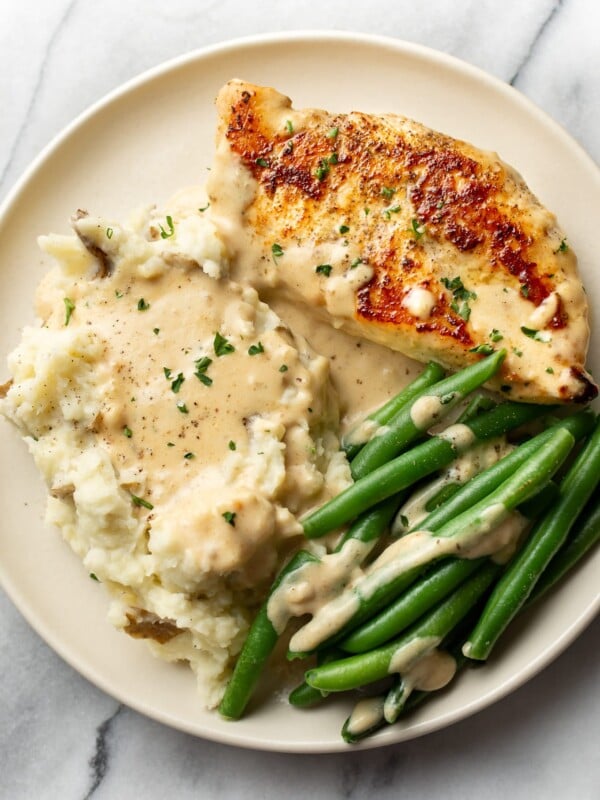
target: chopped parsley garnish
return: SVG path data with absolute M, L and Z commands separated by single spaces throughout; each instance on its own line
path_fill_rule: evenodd
M 286 119 L 286 129 L 289 134 L 293 134 L 294 130 L 292 121 L 288 119 L 287 121 Z
M 396 193 L 396 189 L 391 187 L 382 187 L 381 190 L 381 195 L 387 199 L 391 199 L 394 194 Z
M 318 180 L 322 182 L 328 174 L 330 170 L 329 160 L 325 158 L 320 161 L 318 166 L 315 171 L 315 174 Z
M 210 202 L 206 202 L 208 203 L 203 207 L 199 207 L 198 210 L 201 213 L 205 212 L 210 206 Z
M 115 290 L 115 295 L 117 299 L 123 298 L 124 294 L 123 292 L 119 290 Z
M 337 127 L 333 127 L 328 131 L 327 136 L 329 138 L 337 138 L 339 132 L 339 128 Z
M 228 444 L 228 446 L 229 450 L 234 451 L 236 450 L 236 445 L 235 441 L 231 440 L 230 440 Z
M 156 336 L 157 335 L 160 333 L 160 328 L 156 327 L 154 329 L 153 327 L 153 332 Z
M 359 257 L 355 259 L 354 260 L 350 265 L 350 268 L 353 269 L 363 263 L 363 262 L 362 258 Z
M 166 222 L 168 231 L 161 225 L 159 225 L 161 239 L 166 239 L 172 237 L 174 234 L 174 225 L 172 217 L 170 215 L 166 215 Z
M 496 342 L 500 341 L 504 338 L 502 333 L 498 330 L 494 328 L 494 329 L 490 332 L 489 337 L 492 342 Z
M 344 224 L 340 226 L 339 229 L 340 234 L 344 234 L 348 233 L 350 229 L 347 225 Z
M 418 219 L 414 218 L 411 221 L 411 226 L 412 232 L 417 240 L 421 238 L 426 232 L 425 226 L 419 223 Z
M 75 309 L 75 305 L 71 299 L 66 296 L 63 300 L 65 308 L 65 318 L 64 325 L 68 326 L 72 315 Z
M 288 371 L 288 367 L 286 364 L 282 364 L 279 369 L 280 374 L 281 373 L 284 373 Z
M 127 438 L 131 438 L 132 436 L 132 431 L 126 424 L 123 429 L 123 433 Z
M 133 504 L 137 506 L 147 508 L 145 509 L 151 510 L 154 508 L 153 504 L 143 498 L 137 496 L 130 492 L 131 499 Z
M 186 405 L 183 401 L 178 401 L 176 405 L 177 405 L 178 410 L 182 413 L 187 414 L 189 413 L 188 409 Z
M 466 301 L 459 303 L 455 301 L 451 303 L 451 309 L 459 316 L 465 321 L 469 320 L 471 312 L 471 308 Z
M 170 368 L 163 367 L 163 371 L 166 379 L 169 380 L 171 379 L 172 371 Z
M 145 311 L 149 309 L 150 305 L 144 298 L 140 298 L 137 304 L 137 309 L 140 311 Z
M 194 458 L 195 457 L 194 453 L 190 452 L 186 452 L 184 455 L 184 458 L 188 460 L 190 460 Z
M 258 166 L 264 167 L 268 167 L 269 166 L 268 161 L 264 158 L 260 157 L 262 158 L 257 158 L 255 162 Z
M 559 247 L 553 252 L 556 253 L 563 253 L 568 251 L 569 250 L 569 246 L 566 238 L 563 238 L 560 243 Z
M 370 208 L 366 207 L 365 206 L 364 211 L 365 215 L 369 215 L 370 211 Z
M 338 159 L 338 154 L 337 152 L 333 152 L 328 158 L 328 162 L 330 165 L 334 165 L 338 164 L 339 158 Z
M 488 355 L 494 352 L 494 348 L 490 344 L 484 343 L 472 348 L 471 348 L 469 352 Z
M 551 367 L 547 367 L 545 371 L 549 374 L 554 374 L 554 369 Z
M 315 267 L 315 272 L 318 274 L 322 274 L 328 277 L 331 273 L 332 269 L 332 265 L 328 264 L 321 264 Z
M 235 527 L 236 512 L 226 511 L 222 513 L 223 517 L 228 524 L 234 527 Z
M 439 400 L 441 405 L 445 405 L 451 402 L 455 398 L 456 394 L 455 392 L 450 392 L 440 396 Z
M 248 350 L 248 354 L 251 356 L 254 356 L 259 354 L 264 353 L 264 348 L 261 342 L 260 341 L 255 345 L 251 345 Z
M 223 336 L 217 331 L 214 338 L 213 346 L 215 354 L 219 357 L 229 354 L 235 351 L 235 347 Z
M 196 368 L 194 373 L 196 377 L 200 380 L 200 382 L 207 386 L 212 386 L 213 380 L 206 373 L 207 369 L 212 363 L 212 359 L 208 357 L 202 357 L 194 362 Z
M 405 529 L 409 527 L 409 521 L 408 517 L 402 514 L 400 516 L 400 521 L 402 525 Z
M 393 213 L 397 213 L 401 210 L 401 206 L 400 205 L 396 205 L 388 208 L 384 210 L 383 214 L 384 216 L 387 220 L 391 219 L 391 214 Z
M 468 300 L 476 299 L 477 295 L 465 288 L 460 277 L 457 276 L 451 279 L 445 278 L 441 278 L 441 282 L 447 289 L 451 291 L 454 299 L 450 306 L 453 311 L 464 320 L 468 321 L 472 310 L 468 304 Z
M 277 263 L 277 259 L 283 256 L 284 251 L 280 244 L 274 243 L 271 248 L 272 253 L 274 262 Z
M 526 284 L 522 284 L 520 287 L 520 292 L 523 297 L 528 298 L 529 296 L 529 286 Z
M 108 227 L 106 230 L 106 237 L 109 239 L 113 238 L 112 237 L 114 232 L 112 227 Z
M 168 442 L 167 445 L 169 447 L 175 447 L 175 443 L 171 442 Z
M 521 332 L 526 336 L 534 340 L 543 342 L 548 343 L 546 342 L 552 341 L 548 334 L 535 329 L 532 329 L 521 325 Z
M 97 577 L 95 573 L 91 572 L 93 573 L 89 573 L 89 577 L 93 580 L 97 582 L 99 582 L 99 578 Z
M 522 351 L 514 347 L 513 346 L 512 351 L 517 357 L 522 357 L 523 353 Z
M 180 372 L 175 379 L 171 384 L 171 389 L 174 393 L 178 393 L 185 379 L 184 375 Z

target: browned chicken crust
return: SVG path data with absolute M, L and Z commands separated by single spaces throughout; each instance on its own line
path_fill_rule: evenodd
M 574 254 L 553 215 L 540 204 L 519 175 L 495 156 L 397 115 L 331 114 L 318 110 L 295 111 L 290 100 L 272 89 L 232 80 L 221 90 L 217 102 L 220 117 L 217 155 L 209 187 L 216 220 L 230 218 L 222 230 L 239 268 L 259 285 L 274 286 L 330 315 L 335 325 L 423 361 L 434 359 L 455 370 L 502 346 L 509 352 L 495 386 L 516 399 L 538 402 L 588 401 L 598 390 L 584 368 L 588 342 L 587 305 Z M 357 276 L 359 264 L 364 278 L 353 285 L 351 309 L 335 301 L 333 287 L 340 291 Z M 232 198 L 231 181 L 239 186 Z M 232 213 L 239 223 L 231 226 Z

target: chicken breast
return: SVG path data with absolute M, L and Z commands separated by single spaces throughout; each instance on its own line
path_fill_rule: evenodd
M 289 99 L 274 90 L 234 80 L 226 84 L 217 97 L 219 119 L 217 151 L 208 186 L 213 215 L 232 254 L 234 276 L 253 283 L 266 295 L 274 290 L 319 310 L 333 325 L 422 361 L 435 360 L 452 369 L 461 368 L 499 347 L 507 348 L 507 357 L 493 387 L 518 400 L 544 403 L 590 400 L 598 390 L 584 368 L 589 335 L 586 298 L 578 273 L 576 258 L 554 215 L 542 206 L 518 174 L 496 156 L 397 115 L 333 114 L 320 110 L 294 110 Z

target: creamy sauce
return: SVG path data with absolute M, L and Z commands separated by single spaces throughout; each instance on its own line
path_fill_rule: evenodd
M 411 529 L 415 529 L 428 514 L 427 506 L 444 488 L 450 485 L 462 485 L 509 453 L 514 448 L 503 440 L 498 440 L 494 442 L 484 442 L 468 450 L 456 459 L 436 478 L 414 492 L 407 501 L 399 510 L 393 523 L 392 532 L 394 536 L 399 536 Z M 454 436 L 454 442 L 458 441 L 461 436 Z
M 162 573 L 164 583 L 188 591 L 207 574 L 232 575 L 240 586 L 255 585 L 272 574 L 278 557 L 278 541 L 302 533 L 294 515 L 343 489 L 329 468 L 337 462 L 337 411 L 326 359 L 315 354 L 304 340 L 296 338 L 274 313 L 258 299 L 257 291 L 222 278 L 226 257 L 210 223 L 187 210 L 168 224 L 148 211 L 125 227 L 86 216 L 74 222 L 83 243 L 72 237 L 42 239 L 47 251 L 75 266 L 71 277 L 50 273 L 38 291 L 37 311 L 47 327 L 77 337 L 80 330 L 97 342 L 97 410 L 89 429 L 108 454 L 122 485 L 133 499 L 138 517 L 147 518 L 149 548 L 172 565 Z M 57 477 L 52 486 L 57 498 L 73 491 Z M 98 277 L 98 262 L 88 251 L 102 254 L 107 273 Z M 190 199 L 189 192 L 172 204 L 177 211 Z M 66 324 L 64 296 L 72 305 Z
M 458 453 L 468 449 L 473 443 L 476 437 L 472 430 L 466 425 L 459 423 L 450 426 L 437 434 L 438 437 L 449 442 Z
M 345 543 L 340 552 L 324 555 L 320 562 L 307 562 L 284 579 L 277 589 L 269 597 L 267 611 L 268 617 L 277 632 L 281 633 L 291 617 L 298 617 L 308 613 L 313 614 L 340 593 L 352 580 L 361 564 L 375 545 L 375 541 L 367 543 L 352 539 Z
M 549 325 L 559 308 L 560 296 L 557 292 L 553 292 L 541 302 L 529 316 L 528 321 L 528 327 L 535 329 L 542 329 Z
M 403 297 L 402 304 L 414 317 L 420 320 L 426 320 L 430 316 L 436 301 L 435 295 L 431 292 L 420 287 L 416 287 L 409 290 Z
M 368 731 L 379 723 L 384 719 L 384 698 L 379 696 L 378 697 L 366 698 L 358 702 L 355 706 L 346 724 L 346 729 L 348 733 L 354 736 L 358 736 Z
M 444 410 L 444 405 L 439 397 L 434 395 L 425 395 L 418 398 L 412 403 L 410 411 L 411 419 L 416 428 L 422 431 L 426 430 L 433 426 L 442 417 Z
M 475 558 L 485 555 L 491 555 L 493 561 L 499 564 L 505 564 L 510 560 L 516 551 L 523 534 L 530 525 L 530 521 L 517 511 L 512 511 L 506 519 L 494 528 L 486 541 L 472 547 L 469 551 L 469 558 Z
M 414 664 L 428 653 L 439 645 L 440 641 L 439 637 L 417 637 L 406 643 L 401 644 L 393 654 L 389 661 L 388 674 L 403 673 L 411 669 Z
M 408 692 L 415 690 L 424 691 L 436 691 L 446 686 L 452 679 L 456 672 L 456 660 L 446 651 L 435 649 L 419 660 L 406 672 L 401 676 Z
M 494 534 L 496 527 L 502 523 L 509 513 L 503 504 L 498 503 L 491 506 L 483 512 L 478 522 L 466 527 L 453 537 L 441 537 L 427 531 L 415 531 L 389 545 L 383 552 L 364 572 L 364 577 L 350 585 L 334 599 L 317 610 L 312 619 L 293 635 L 290 642 L 290 649 L 295 652 L 310 652 L 350 620 L 359 608 L 361 599 L 368 600 L 377 590 L 413 568 L 423 566 L 442 557 L 454 555 L 466 558 L 476 558 L 486 555 L 491 555 L 497 550 L 506 546 L 509 535 L 517 535 L 516 528 L 503 531 L 497 538 Z
M 352 319 L 355 313 L 356 297 L 358 290 L 368 283 L 373 276 L 373 269 L 364 263 L 354 268 L 348 270 L 339 276 L 334 276 L 326 280 L 324 291 L 325 303 L 328 312 L 334 317 L 333 322 L 335 328 L 336 321 L 344 319 Z
M 387 429 L 387 426 L 380 426 L 377 421 L 366 418 L 349 432 L 344 441 L 350 445 L 358 445 L 365 444 L 377 435 L 381 435 L 382 431 L 382 427 Z
M 363 421 L 365 417 L 392 397 L 423 370 L 421 365 L 401 354 L 380 345 L 355 337 L 336 329 L 312 310 L 277 294 L 266 293 L 265 298 L 274 311 L 297 333 L 306 338 L 315 350 L 328 359 L 332 382 L 338 394 L 341 418 L 341 433 L 345 434 Z

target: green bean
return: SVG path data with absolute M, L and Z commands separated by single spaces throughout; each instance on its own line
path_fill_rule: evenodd
M 411 692 L 407 686 L 402 676 L 398 675 L 388 692 L 385 698 L 384 703 L 383 713 L 385 721 L 389 724 L 393 724 L 398 718 Z
M 388 526 L 406 496 L 406 493 L 399 493 L 372 508 L 359 517 L 340 539 L 333 552 L 340 552 L 346 543 L 351 540 L 358 540 L 366 543 L 373 542 L 381 536 Z
M 550 428 L 522 444 L 495 464 L 480 473 L 463 486 L 451 498 L 420 521 L 418 527 L 427 530 L 436 530 L 440 526 L 469 508 L 489 494 L 514 473 L 516 469 L 524 463 L 545 443 L 550 439 L 556 429 L 562 428 L 570 432 L 577 441 L 590 432 L 594 428 L 595 416 L 590 410 L 583 410 L 556 423 Z
M 378 646 L 399 634 L 458 586 L 482 564 L 485 559 L 470 559 L 450 558 L 432 566 L 429 570 L 388 606 L 357 628 L 339 645 L 343 650 L 353 653 L 365 652 Z M 533 520 L 542 514 L 558 493 L 558 487 L 551 481 L 538 494 L 518 507 L 519 513 L 528 520 Z
M 496 406 L 497 402 L 490 397 L 480 394 L 476 394 L 470 401 L 467 406 L 457 419 L 457 423 L 465 423 L 478 416 L 481 412 L 490 410 Z
M 444 437 L 443 432 L 407 452 L 362 478 L 302 520 L 304 532 L 308 539 L 319 537 L 345 524 L 375 504 L 412 485 L 422 478 L 442 468 L 452 461 L 464 448 L 461 444 Z M 464 427 L 469 428 L 475 437 L 469 445 L 495 437 L 539 417 L 539 406 L 511 403 L 504 403 L 470 421 Z
M 469 659 L 486 660 L 497 641 L 531 593 L 544 570 L 564 542 L 579 513 L 596 488 L 600 477 L 600 420 L 595 429 L 574 461 L 561 484 L 559 497 L 546 516 L 539 522 L 522 549 L 511 563 L 489 600 L 478 623 L 464 646 L 464 653 Z
M 251 627 L 218 710 L 225 718 L 234 719 L 241 717 L 254 689 L 266 660 L 274 648 L 279 636 L 268 616 L 268 607 L 269 599 L 284 579 L 308 562 L 317 563 L 319 559 L 306 551 L 299 551 L 277 577 L 270 590 L 268 597 L 261 607 Z M 402 498 L 393 497 L 360 517 L 346 533 L 334 551 L 339 553 L 349 541 L 359 541 L 375 544 L 376 538 L 383 533 L 395 513 Z M 302 702 L 302 691 L 294 697 L 298 703 Z
M 384 704 L 385 698 L 380 696 L 373 696 L 375 697 L 365 698 L 358 702 L 350 715 L 345 721 L 341 731 L 341 735 L 344 741 L 349 744 L 354 744 L 378 731 L 387 725 L 384 715 Z M 366 721 L 368 723 L 365 728 L 365 721 L 362 719 L 365 703 L 368 707 L 367 714 L 369 714 Z M 358 730 L 356 727 L 357 718 L 359 722 Z
M 404 405 L 396 415 L 388 422 L 387 429 L 364 446 L 351 463 L 351 471 L 355 480 L 365 476 L 394 458 L 432 426 L 446 417 L 448 413 L 472 391 L 490 379 L 498 370 L 506 355 L 506 350 L 501 350 L 423 390 L 412 402 Z M 433 410 L 415 418 L 415 407 L 424 398 L 434 398 Z
M 346 638 L 340 642 L 341 649 L 350 653 L 362 653 L 374 649 L 399 634 L 440 601 L 464 581 L 484 563 L 485 559 L 465 559 L 451 558 L 436 565 L 388 606 L 355 630 Z
M 440 489 L 434 496 L 428 499 L 425 505 L 425 510 L 428 514 L 445 503 L 459 490 L 462 484 L 460 483 L 453 482 L 444 485 Z
M 444 640 L 441 647 L 453 657 L 456 663 L 456 670 L 455 675 L 467 664 L 473 664 L 462 653 L 462 646 L 469 632 L 477 618 L 479 610 L 477 603 L 456 626 Z M 388 726 L 384 715 L 385 697 L 372 697 L 373 706 L 379 713 L 373 715 L 370 726 L 357 730 L 352 725 L 355 711 L 348 717 L 343 726 L 341 734 L 344 741 L 350 744 L 354 744 Z M 404 716 L 434 696 L 439 690 L 414 690 L 405 698 L 403 706 L 399 712 L 399 716 Z
M 578 519 L 565 546 L 555 555 L 537 583 L 528 602 L 534 602 L 544 595 L 552 587 L 594 546 L 600 541 L 600 497 L 597 497 L 588 504 Z
M 432 698 L 439 690 L 417 690 L 412 692 L 406 700 L 403 707 L 400 711 L 398 718 L 403 717 L 427 700 Z M 455 660 L 456 666 L 455 677 L 467 664 L 472 664 L 462 652 L 462 641 L 448 651 Z
M 300 708 L 307 708 L 312 707 L 322 702 L 328 696 L 329 692 L 322 692 L 310 686 L 304 681 L 293 689 L 288 696 L 288 700 L 291 705 Z M 343 652 L 335 648 L 317 653 L 317 664 L 320 665 L 329 663 L 338 659 L 343 656 Z
M 365 686 L 383 678 L 396 671 L 401 672 L 438 645 L 441 641 L 475 604 L 498 576 L 500 569 L 498 565 L 489 562 L 481 567 L 478 572 L 459 587 L 442 603 L 400 638 L 370 652 L 357 655 L 308 670 L 305 677 L 307 684 L 322 691 L 338 692 Z
M 595 498 L 589 502 L 579 517 L 568 540 L 554 557 L 536 585 L 527 602 L 521 610 L 527 608 L 541 597 L 579 563 L 579 562 L 600 539 L 600 498 Z M 468 636 L 468 631 L 464 630 L 461 636 L 449 646 L 449 651 L 456 661 L 457 673 L 466 666 L 471 666 L 475 663 L 466 657 L 462 652 L 462 647 Z M 433 696 L 435 692 L 418 690 L 412 693 L 406 702 L 401 714 L 405 715 Z M 471 630 L 480 614 L 467 627 Z
M 425 389 L 443 378 L 445 373 L 443 368 L 435 362 L 429 362 L 421 374 L 401 391 L 373 413 L 365 418 L 381 426 L 385 424 L 400 411 L 402 407 L 409 403 Z M 352 441 L 357 435 L 357 429 L 349 433 L 342 445 L 349 461 L 355 458 L 366 442 L 356 442 Z
M 260 676 L 263 666 L 277 643 L 279 635 L 270 622 L 267 611 L 269 598 L 285 578 L 306 563 L 319 560 L 307 551 L 299 551 L 281 571 L 272 586 L 269 595 L 262 605 L 250 629 L 242 649 L 237 659 L 232 677 L 229 681 L 219 707 L 220 714 L 229 719 L 239 719 L 242 715 Z
M 549 481 L 565 459 L 574 442 L 574 436 L 559 426 L 539 449 L 490 495 L 443 525 L 433 534 L 423 533 L 403 538 L 390 547 L 399 547 L 400 555 L 393 557 L 386 551 L 372 564 L 368 575 L 322 608 L 291 639 L 288 657 L 298 657 L 314 650 L 324 642 L 337 641 L 389 603 L 415 579 L 421 569 L 432 562 L 474 546 L 493 527 L 501 523 L 512 510 L 533 496 Z M 337 630 L 331 630 L 331 618 L 336 622 Z M 444 547 L 444 539 L 449 541 Z

